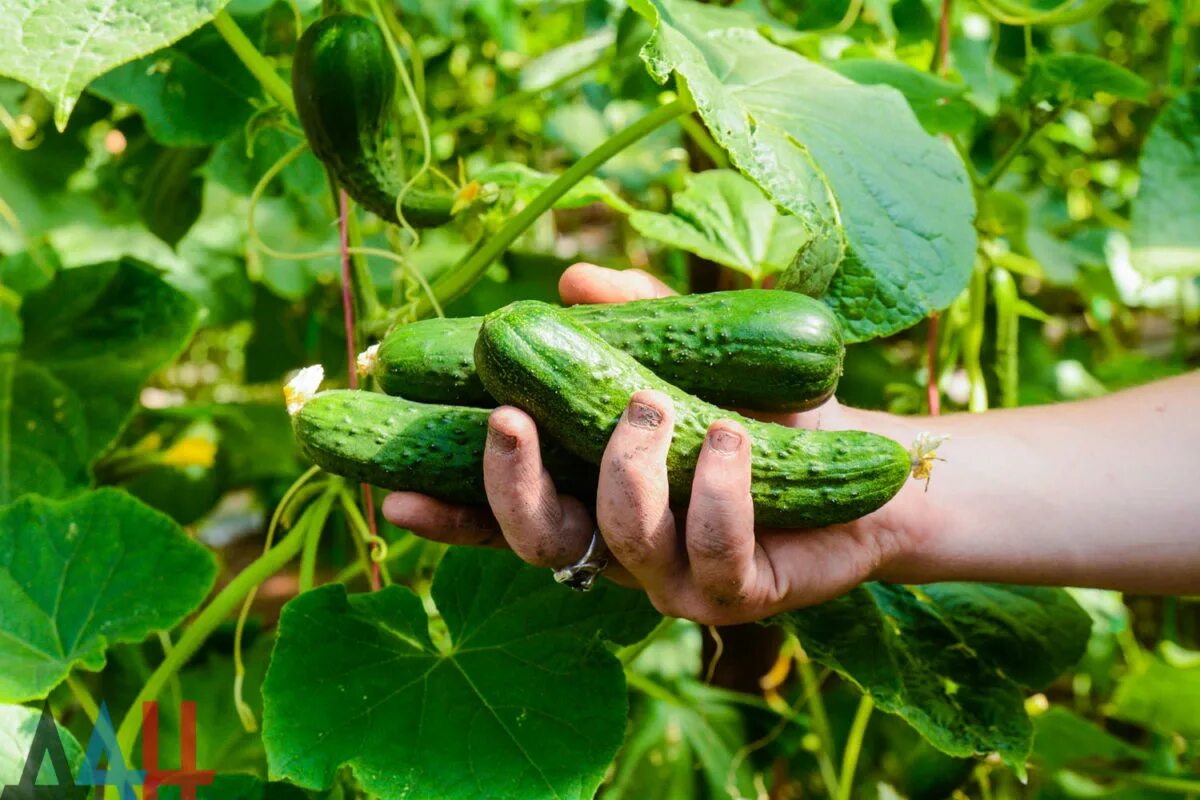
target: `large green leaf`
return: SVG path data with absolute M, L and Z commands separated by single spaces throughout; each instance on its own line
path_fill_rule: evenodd
M 916 588 L 869 582 L 832 602 L 772 618 L 796 633 L 807 652 L 868 692 L 880 709 L 901 716 L 938 748 L 956 757 L 995 752 L 1020 772 L 1031 749 L 1032 727 L 1024 708 L 1022 686 L 1040 686 L 1058 672 L 1073 664 L 1083 653 L 1091 625 L 1090 618 L 1064 591 L 1056 589 L 948 583 Z
M 503 162 L 487 166 L 472 177 L 482 184 L 493 184 L 501 188 L 512 188 L 518 200 L 526 204 L 554 181 L 556 176 L 538 171 L 517 162 Z M 623 213 L 630 213 L 633 209 L 607 183 L 595 176 L 587 176 L 554 203 L 554 207 L 567 209 L 581 207 L 600 202 Z
M 200 604 L 213 585 L 216 564 L 205 548 L 188 538 L 173 521 L 118 490 L 103 489 L 63 502 L 30 495 L 0 509 L 0 702 L 20 702 L 43 697 L 76 667 L 97 672 L 105 666 L 107 646 L 121 642 L 138 642 L 154 631 L 171 629 Z
M 196 326 L 197 306 L 143 265 L 127 260 L 59 272 L 51 283 L 26 297 L 21 310 L 25 341 L 19 353 L 0 354 L 0 430 L 7 428 L 7 435 L 0 436 L 0 503 L 8 502 L 28 491 L 55 497 L 88 482 L 88 467 L 109 447 L 133 411 L 140 387 L 152 373 L 176 357 Z
M 712 170 L 692 176 L 687 187 L 673 196 L 671 214 L 639 210 L 630 215 L 630 223 L 642 235 L 688 251 L 736 270 L 758 281 L 787 267 L 798 250 L 810 237 L 809 227 L 796 216 L 780 213 L 759 187 L 734 170 Z
M 172 46 L 124 65 L 101 77 L 91 87 L 91 91 L 111 101 L 131 104 L 144 116 L 149 133 L 162 144 L 174 147 L 195 147 L 217 143 L 239 131 L 254 112 L 253 101 L 261 95 L 259 84 L 213 27 L 207 26 Z
M 854 58 L 833 62 L 830 68 L 860 84 L 891 86 L 902 93 L 924 128 L 931 133 L 963 133 L 969 130 L 975 119 L 975 112 L 965 97 L 968 90 L 966 85 L 952 82 L 900 62 L 869 58 Z
M 1145 751 L 1133 746 L 1100 728 L 1094 723 L 1063 707 L 1055 706 L 1034 718 L 1035 736 L 1033 758 L 1051 770 L 1074 764 L 1090 762 L 1106 762 L 1121 759 L 1144 760 L 1148 755 Z
M 311 788 L 329 787 L 339 766 L 349 764 L 366 790 L 385 799 L 508 797 L 591 798 L 624 736 L 626 708 L 623 669 L 602 640 L 626 644 L 643 637 L 658 619 L 643 595 L 605 584 L 588 594 L 576 594 L 553 582 L 550 571 L 530 568 L 508 553 L 455 549 L 447 553 L 436 574 L 431 592 L 449 635 L 434 641 L 421 599 L 397 585 L 372 594 L 347 596 L 344 586 L 330 584 L 292 600 L 283 612 L 275 651 L 264 687 L 264 735 L 271 775 Z
M 1140 158 L 1140 185 L 1132 204 L 1130 236 L 1133 266 L 1148 279 L 1167 277 L 1188 277 L 1200 274 L 1200 172 L 1200 89 L 1194 89 L 1175 98 L 1161 113 L 1151 128 Z
M 669 687 L 661 687 L 656 696 L 647 696 L 631 719 L 630 734 L 622 749 L 609 790 L 617 797 L 635 797 L 641 800 L 684 800 L 695 797 L 754 797 L 754 777 L 750 762 L 741 751 L 745 744 L 746 734 L 742 711 L 730 700 L 737 695 L 704 684 L 694 679 L 683 679 Z
M 42 711 L 18 705 L 0 705 L 0 787 L 16 785 L 20 783 L 39 723 Z M 72 777 L 76 774 L 84 762 L 84 751 L 72 734 L 61 726 L 56 726 Z M 42 761 L 35 784 L 39 786 L 57 785 L 54 768 L 48 756 Z
M 46 94 L 55 107 L 55 121 L 62 130 L 80 94 L 92 80 L 115 67 L 164 47 L 211 20 L 229 0 L 110 0 L 94 3 L 78 2 L 49 3 L 42 0 L 0 0 L 0 73 L 22 81 Z
M 973 198 L 962 162 L 949 146 L 924 132 L 901 94 L 887 86 L 859 84 L 772 43 L 744 24 L 743 17 L 685 0 L 634 0 L 633 7 L 658 24 L 642 54 L 652 75 L 662 83 L 673 73 L 695 100 L 700 115 L 715 139 L 728 151 L 734 164 L 762 187 L 777 204 L 803 219 L 844 226 L 849 251 L 825 298 L 843 318 L 848 338 L 854 341 L 885 335 L 915 324 L 932 310 L 947 306 L 967 284 L 974 257 Z
M 1118 97 L 1145 102 L 1150 85 L 1142 78 L 1126 69 L 1099 57 L 1082 54 L 1052 54 L 1038 57 L 1030 66 L 1026 76 L 1018 90 L 1018 97 L 1022 102 L 1031 103 L 1046 100 L 1061 102 L 1092 98 L 1102 92 Z
M 1200 663 L 1189 665 L 1173 665 L 1157 658 L 1148 658 L 1122 679 L 1113 699 L 1115 707 L 1113 714 L 1116 718 L 1137 723 L 1166 734 L 1178 734 L 1191 739 L 1200 739 Z

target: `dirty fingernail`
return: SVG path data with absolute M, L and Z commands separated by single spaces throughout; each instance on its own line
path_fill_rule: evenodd
M 511 453 L 517 448 L 517 437 L 502 432 L 489 425 L 487 439 L 487 444 L 489 448 L 497 452 L 504 453 Z
M 662 420 L 662 413 L 657 409 L 647 404 L 637 401 L 632 401 L 628 408 L 628 419 L 631 424 L 638 427 L 652 429 L 658 427 Z
M 719 429 L 710 432 L 708 435 L 709 446 L 716 451 L 721 453 L 728 454 L 737 452 L 741 442 L 741 436 L 734 432 L 723 429 Z

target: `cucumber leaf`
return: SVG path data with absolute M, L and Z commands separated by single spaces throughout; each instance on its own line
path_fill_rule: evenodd
M 25 343 L 17 352 L 0 353 L 0 427 L 7 435 L 0 436 L 0 505 L 28 492 L 57 497 L 89 482 L 88 468 L 113 442 L 135 407 L 140 389 L 149 376 L 176 357 L 196 327 L 198 309 L 192 300 L 170 286 L 148 268 L 129 259 L 59 272 L 49 284 L 25 297 L 20 311 Z
M 796 634 L 810 657 L 827 665 L 871 695 L 879 709 L 901 716 L 939 750 L 962 757 L 994 752 L 1020 774 L 1032 746 L 1033 728 L 1024 708 L 1023 687 L 1039 688 L 1082 656 L 1091 628 L 1091 619 L 1064 590 L 984 584 L 944 583 L 917 588 L 870 582 L 833 601 L 771 618 Z
M 1194 89 L 1177 97 L 1168 104 L 1151 127 L 1140 158 L 1140 180 L 1138 192 L 1132 203 L 1130 238 L 1132 249 L 1131 257 L 1134 268 L 1149 280 L 1167 277 L 1185 278 L 1200 275 L 1200 225 L 1195 224 L 1200 217 L 1200 90 Z
M 79 0 L 49 4 L 41 0 L 0 0 L 0 18 L 6 21 L 0 28 L 0 73 L 24 82 L 45 94 L 55 107 L 55 121 L 59 130 L 63 130 L 79 96 L 92 80 L 118 66 L 168 45 L 211 20 L 229 0 L 126 0 L 96 4 Z
M 1130 744 L 1099 727 L 1093 722 L 1061 706 L 1055 706 L 1034 718 L 1035 736 L 1033 758 L 1050 770 L 1055 770 L 1071 764 L 1111 761 L 1126 759 L 1142 761 L 1149 757 L 1147 752 Z
M 1091 99 L 1101 92 L 1140 102 L 1147 101 L 1149 85 L 1144 79 L 1130 71 L 1102 58 L 1084 54 L 1051 54 L 1038 57 L 1031 65 L 1018 90 L 1018 100 L 1027 104 L 1042 101 L 1068 102 L 1074 100 Z
M 512 188 L 519 201 L 528 202 L 557 179 L 555 175 L 540 172 L 520 163 L 512 162 L 502 162 L 488 166 L 472 177 L 481 184 L 493 184 L 502 188 Z M 615 210 L 628 214 L 634 210 L 605 181 L 595 176 L 587 176 L 556 201 L 553 207 L 565 209 L 577 208 L 600 202 Z
M 123 65 L 97 79 L 89 90 L 111 102 L 132 104 L 144 116 L 148 131 L 155 140 L 170 147 L 198 147 L 215 144 L 239 132 L 255 111 L 254 103 L 261 95 L 259 84 L 216 30 L 209 25 L 186 37 L 170 47 Z
M 1138 724 L 1167 735 L 1177 734 L 1189 739 L 1200 739 L 1200 663 L 1189 665 L 1176 665 L 1155 657 L 1148 657 L 1121 681 L 1113 698 L 1115 718 Z
M 20 785 L 25 766 L 41 719 L 41 710 L 17 705 L 0 705 L 0 787 Z M 84 761 L 84 750 L 72 734 L 64 726 L 56 725 L 66 760 L 72 776 L 77 774 Z M 51 759 L 43 759 L 34 785 L 47 787 L 58 784 Z
M 116 643 L 142 641 L 150 632 L 171 629 L 200 604 L 212 588 L 216 562 L 204 547 L 190 539 L 173 521 L 122 492 L 102 488 L 63 502 L 31 495 L 0 509 L 0 684 L 0 702 L 21 702 L 44 697 L 76 667 L 95 672 L 105 668 L 107 647 Z
M 809 226 L 797 217 L 779 212 L 758 186 L 734 170 L 711 170 L 692 176 L 686 188 L 673 196 L 671 214 L 639 210 L 630 215 L 630 223 L 642 235 L 688 251 L 747 275 L 756 282 L 787 267 L 794 255 L 810 238 Z
M 641 53 L 653 78 L 664 84 L 672 74 L 694 100 L 701 119 L 738 169 L 760 185 L 776 204 L 804 220 L 821 221 L 814 229 L 844 227 L 848 252 L 824 299 L 841 315 L 848 340 L 857 341 L 887 335 L 915 324 L 933 310 L 946 307 L 967 285 L 975 254 L 974 201 L 962 162 L 949 146 L 923 131 L 901 93 L 887 86 L 859 84 L 771 42 L 722 9 L 683 0 L 635 0 L 631 5 L 657 27 Z
M 554 583 L 550 571 L 526 566 L 512 554 L 452 548 L 442 561 L 433 580 L 432 597 L 446 628 L 435 640 L 421 599 L 404 587 L 392 586 L 375 593 L 348 596 L 343 585 L 328 585 L 298 596 L 285 607 L 264 688 L 264 738 L 271 775 L 314 790 L 330 786 L 340 766 L 350 764 L 365 791 L 389 799 L 512 797 L 592 798 L 624 737 L 627 701 L 622 667 L 603 642 L 630 643 L 644 637 L 660 618 L 641 594 L 604 583 L 588 594 L 578 594 Z
M 885 85 L 893 87 L 902 93 L 923 127 L 930 133 L 964 133 L 970 129 L 975 119 L 975 111 L 965 97 L 969 87 L 936 76 L 901 62 L 869 58 L 852 58 L 831 63 L 830 67 L 840 74 L 864 85 Z

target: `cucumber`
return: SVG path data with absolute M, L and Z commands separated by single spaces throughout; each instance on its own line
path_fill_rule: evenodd
M 521 301 L 486 316 L 475 349 L 475 366 L 484 385 L 499 402 L 516 405 L 534 417 L 541 428 L 587 462 L 599 464 L 608 441 L 633 392 L 651 388 L 671 396 L 675 406 L 675 430 L 666 460 L 672 501 L 687 501 L 697 459 L 709 426 L 720 418 L 732 418 L 748 429 L 752 442 L 752 493 L 756 522 L 767 526 L 812 528 L 856 519 L 882 506 L 903 487 L 912 464 L 908 450 L 891 439 L 862 431 L 813 431 L 754 421 L 705 402 L 673 386 L 557 308 L 537 301 Z
M 292 418 L 294 431 L 304 453 L 318 466 L 332 473 L 391 490 L 415 491 L 458 504 L 479 505 L 487 503 L 482 474 L 482 459 L 486 438 L 489 410 L 417 403 L 373 392 L 353 390 L 321 391 L 305 401 Z M 585 498 L 594 496 L 599 471 L 551 442 L 542 442 L 543 463 L 561 490 Z
M 563 312 L 641 362 L 666 381 L 716 404 L 766 411 L 798 411 L 819 405 L 833 393 L 841 373 L 844 345 L 837 319 L 824 303 L 796 293 L 770 290 L 743 290 L 671 297 L 607 305 L 577 305 Z M 473 348 L 483 318 L 429 319 L 393 329 L 382 341 L 370 368 L 384 392 L 420 401 L 484 406 L 495 404 L 474 371 Z
M 357 203 L 390 222 L 398 224 L 395 205 L 404 183 L 399 177 L 393 143 L 387 130 L 396 88 L 394 65 L 381 29 L 369 18 L 348 14 L 334 14 L 318 20 L 305 31 L 298 42 L 293 61 L 292 83 L 298 116 L 313 152 Z M 455 198 L 450 195 L 410 188 L 400 202 L 406 222 L 415 228 L 434 227 L 450 221 Z

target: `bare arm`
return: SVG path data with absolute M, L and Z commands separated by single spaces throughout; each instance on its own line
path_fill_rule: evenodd
M 938 453 L 948 460 L 935 466 L 928 493 L 910 483 L 901 502 L 912 503 L 915 517 L 907 546 L 880 573 L 899 581 L 979 580 L 1089 586 L 1150 593 L 1196 593 L 1200 588 L 1200 375 L 1193 373 L 1094 400 L 919 420 L 841 408 L 838 427 L 863 427 L 908 442 L 922 429 L 952 435 Z

